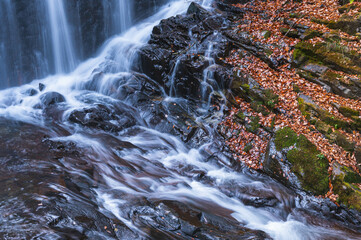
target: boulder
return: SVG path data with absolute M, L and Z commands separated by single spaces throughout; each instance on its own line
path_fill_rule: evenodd
M 64 96 L 57 92 L 47 92 L 40 96 L 41 103 L 46 107 L 60 103 L 64 102 L 66 101 Z

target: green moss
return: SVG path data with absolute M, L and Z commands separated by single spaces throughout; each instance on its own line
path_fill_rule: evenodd
M 344 181 L 350 183 L 361 183 L 361 176 L 358 174 L 352 171 L 349 171 L 344 178 Z
M 350 125 L 349 123 L 334 116 L 328 112 L 322 109 L 317 109 L 318 115 L 319 113 L 319 118 L 326 123 L 336 128 L 341 128 L 345 130 L 349 130 L 350 129 Z
M 262 105 L 262 102 L 253 101 L 250 105 L 252 109 L 259 113 L 261 113 L 265 116 L 269 115 L 270 113 L 266 107 Z
M 241 123 L 244 123 L 245 121 L 246 116 L 245 115 L 242 111 L 238 111 L 235 115 L 236 116 L 236 120 Z
M 282 34 L 289 37 L 294 38 L 298 38 L 300 37 L 300 33 L 299 35 L 298 31 L 289 29 L 287 28 L 280 28 L 280 30 L 281 34 Z
M 276 132 L 275 138 L 275 142 L 276 148 L 278 151 L 282 150 L 283 148 L 287 148 L 293 146 L 296 142 L 298 137 L 296 133 L 289 127 L 284 127 Z
M 332 126 L 336 128 L 342 128 L 345 130 L 350 130 L 351 126 L 348 122 L 342 120 L 334 116 L 327 111 L 324 110 L 312 104 L 303 102 L 303 99 L 299 98 L 298 100 L 299 108 L 302 114 L 309 120 L 313 117 L 319 118 L 321 121 L 328 125 Z
M 312 39 L 313 38 L 322 36 L 322 33 L 318 31 L 310 29 L 308 29 L 303 35 L 303 39 L 306 40 Z
M 338 202 L 343 204 L 352 209 L 357 209 L 355 210 L 361 211 L 361 193 L 360 189 L 353 185 L 347 182 L 343 181 L 343 176 L 345 175 L 338 175 L 333 181 L 333 189 L 335 193 L 339 195 L 338 199 L 337 200 Z
M 315 124 L 316 129 L 321 133 L 325 135 L 328 134 L 330 134 L 332 131 L 331 127 L 329 125 L 322 121 L 318 120 Z
M 255 133 L 257 132 L 260 126 L 260 122 L 259 124 L 260 118 L 257 116 L 251 116 L 250 119 L 251 119 L 251 123 L 246 127 L 246 130 L 250 132 Z
M 325 24 L 326 25 L 330 28 L 333 29 L 340 29 L 340 30 L 352 35 L 356 34 L 360 25 L 358 19 L 351 16 L 345 15 L 344 15 L 337 21 L 330 21 Z
M 269 58 L 273 53 L 273 51 L 271 49 L 267 48 L 265 48 L 264 51 Z
M 336 81 L 340 79 L 341 78 L 343 77 L 341 75 L 336 73 L 332 71 L 329 71 L 329 70 L 325 72 L 323 76 L 323 78 L 329 80 L 330 82 L 336 80 Z
M 266 31 L 262 31 L 262 33 L 261 33 L 264 38 L 267 39 L 271 36 L 271 32 L 267 30 Z
M 242 84 L 241 87 L 247 92 L 248 92 L 250 88 L 249 84 Z
M 280 97 L 276 94 L 270 89 L 265 89 L 264 91 L 263 89 L 264 100 L 263 98 L 264 103 L 268 108 L 273 109 L 278 102 L 278 98 Z
M 253 147 L 254 146 L 250 143 L 247 143 L 243 150 L 244 152 L 248 153 Z
M 337 110 L 340 110 L 338 111 L 344 115 L 344 116 L 349 117 L 355 116 L 359 116 L 359 111 L 343 106 L 342 106 Z
M 298 85 L 297 84 L 293 84 L 292 87 L 293 87 L 293 91 L 297 93 L 301 92 L 301 91 Z
M 334 132 L 335 136 L 335 141 L 334 141 L 336 144 L 344 149 L 349 152 L 353 152 L 353 151 L 355 147 L 355 143 L 351 141 L 348 140 L 345 136 L 345 135 L 338 131 L 336 131 Z
M 302 18 L 302 15 L 299 13 L 290 13 L 289 16 L 291 18 Z
M 309 141 L 304 135 L 300 135 L 298 139 L 296 144 L 297 148 L 290 150 L 287 154 L 287 159 L 292 165 L 291 169 L 296 175 L 300 181 L 302 186 L 305 190 L 309 191 L 317 195 L 325 194 L 328 190 L 328 161 L 325 157 L 321 157 L 322 154 L 317 150 L 316 146 Z
M 330 43 L 318 43 L 314 45 L 306 42 L 300 42 L 295 46 L 295 50 L 293 56 L 295 63 L 299 65 L 306 62 L 311 63 L 315 63 L 328 66 L 336 70 L 344 71 L 344 72 L 353 74 L 357 74 L 361 73 L 361 65 L 360 54 L 351 51 L 346 47 L 334 42 Z

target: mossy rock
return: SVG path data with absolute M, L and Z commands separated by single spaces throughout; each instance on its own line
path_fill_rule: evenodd
M 298 85 L 296 84 L 292 84 L 293 90 L 294 92 L 298 93 L 302 92 L 301 91 Z
M 360 172 L 361 172 L 361 148 L 360 146 L 356 146 L 354 152 L 357 164 L 360 164 L 359 167 Z
M 332 29 L 340 29 L 340 30 L 349 34 L 354 35 L 359 32 L 360 26 L 361 28 L 361 24 L 360 20 L 354 17 L 346 15 L 343 15 L 339 20 L 335 21 L 330 21 L 325 24 L 328 27 Z
M 297 134 L 289 127 L 284 127 L 276 132 L 275 139 L 275 145 L 277 150 L 279 151 L 285 148 L 287 148 L 293 146 L 296 142 L 298 138 Z
M 361 74 L 361 55 L 353 51 L 350 51 L 348 48 L 337 43 L 318 43 L 314 45 L 310 43 L 302 41 L 296 45 L 293 55 L 294 63 L 299 66 L 305 63 L 314 63 L 327 66 L 333 69 L 346 72 L 352 74 Z
M 308 40 L 316 37 L 321 37 L 322 35 L 322 33 L 316 30 L 309 29 L 308 28 L 302 36 L 303 41 L 304 40 Z
M 340 128 L 347 130 L 351 130 L 351 126 L 348 122 L 338 118 L 329 113 L 329 112 L 318 107 L 313 104 L 304 102 L 305 101 L 301 98 L 298 99 L 299 108 L 301 112 L 308 120 L 312 118 L 310 117 L 315 117 L 319 119 L 329 125 L 332 126 L 337 129 Z
M 271 35 L 271 32 L 267 30 L 266 31 L 262 31 L 261 34 L 262 35 L 264 39 L 268 39 Z
M 347 117 L 358 116 L 359 116 L 359 111 L 343 106 L 342 106 L 338 109 L 340 113 Z
M 242 124 L 245 123 L 245 118 L 246 118 L 245 114 L 241 111 L 239 111 L 235 114 L 236 118 L 236 122 L 237 121 Z
M 246 129 L 248 132 L 257 133 L 257 132 L 260 127 L 261 126 L 259 122 L 260 120 L 261 119 L 257 116 L 252 116 L 250 117 L 251 121 L 246 127 Z
M 309 191 L 316 195 L 320 195 L 325 194 L 328 190 L 328 160 L 317 150 L 316 146 L 309 141 L 304 135 L 300 135 L 298 139 L 296 144 L 297 148 L 291 150 L 287 153 L 287 157 L 288 161 L 292 164 L 291 170 L 293 171 L 300 181 L 302 186 L 305 190 Z
M 333 142 L 344 149 L 345 150 L 349 152 L 353 152 L 355 147 L 355 143 L 349 140 L 345 137 L 345 135 L 338 131 L 335 131 L 335 132 L 329 135 L 329 137 L 331 140 Z
M 248 153 L 253 147 L 254 146 L 250 143 L 247 143 L 243 150 L 244 152 Z
M 296 19 L 302 18 L 303 15 L 299 13 L 290 13 L 289 16 L 291 18 L 298 18 Z
M 317 122 L 316 120 L 315 126 L 318 131 L 323 134 L 326 135 L 326 134 L 330 134 L 332 132 L 332 128 L 329 125 L 322 121 L 318 120 Z
M 361 211 L 361 191 L 354 183 L 361 183 L 361 176 L 349 168 L 345 167 L 341 167 L 338 165 L 334 165 L 334 173 L 332 181 L 333 187 L 334 192 L 339 195 L 337 201 L 341 204 L 343 204 L 348 207 L 352 209 L 357 209 L 355 210 Z
M 268 108 L 273 109 L 278 102 L 278 100 L 279 96 L 276 94 L 270 89 L 266 89 L 264 90 L 263 91 L 263 99 L 264 103 Z
M 358 174 L 354 172 L 348 172 L 344 178 L 344 181 L 351 183 L 361 183 L 361 176 Z
M 254 101 L 250 103 L 251 108 L 257 112 L 260 113 L 262 113 L 262 115 L 266 116 L 270 114 L 269 110 L 264 106 L 263 106 L 261 102 Z
M 358 188 L 354 185 L 344 182 L 338 180 L 333 183 L 334 188 L 334 192 L 339 196 L 337 200 L 338 202 L 343 204 L 352 209 L 357 209 L 355 210 L 361 211 L 361 192 L 359 188 Z
M 297 38 L 301 37 L 301 34 L 296 30 L 294 30 L 286 28 L 280 28 L 280 30 L 281 34 L 286 36 L 289 37 L 293 38 Z
M 329 164 L 327 158 L 318 151 L 317 147 L 312 143 L 303 135 L 298 136 L 292 129 L 288 127 L 284 127 L 276 132 L 275 141 L 275 146 L 278 151 L 293 146 L 293 148 L 287 152 L 287 159 L 292 165 L 291 169 L 293 173 L 297 176 L 301 184 L 302 188 L 306 190 L 311 192 L 316 195 L 320 195 L 325 194 L 328 190 L 329 186 L 328 169 Z

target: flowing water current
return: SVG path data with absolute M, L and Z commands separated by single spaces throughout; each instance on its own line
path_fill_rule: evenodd
M 133 102 L 137 91 L 125 95 L 124 89 L 136 89 L 138 73 L 134 72 L 132 67 L 137 61 L 137 50 L 149 40 L 153 27 L 163 19 L 186 12 L 190 2 L 182 0 L 171 1 L 152 16 L 133 26 L 123 9 L 129 7 L 121 0 L 116 6 L 122 10 L 114 17 L 120 21 L 119 30 L 124 32 L 108 40 L 103 46 L 98 56 L 82 62 L 75 68 L 77 62 L 69 34 L 66 29 L 65 13 L 60 11 L 62 0 L 48 1 L 50 24 L 59 26 L 51 34 L 57 74 L 17 87 L 0 91 L 0 159 L 2 168 L 0 176 L 0 239 L 195 239 L 222 239 L 226 238 L 237 239 L 360 239 L 358 233 L 339 222 L 330 220 L 311 210 L 310 204 L 322 205 L 324 201 L 302 194 L 298 194 L 266 176 L 243 169 L 232 167 L 232 160 L 222 152 L 222 145 L 215 129 L 222 116 L 222 108 L 209 116 L 209 95 L 217 91 L 212 85 L 212 50 L 216 47 L 211 42 L 206 53 L 210 66 L 204 72 L 202 98 L 205 102 L 200 108 L 192 107 L 188 100 L 176 96 L 172 89 L 169 94 L 161 88 L 161 98 L 157 100 L 159 106 L 169 113 L 166 117 L 173 120 L 178 117 L 173 110 L 175 106 L 191 115 L 197 123 L 203 125 L 207 134 L 199 144 L 186 143 L 178 136 L 171 134 L 171 127 L 162 124 L 154 126 L 148 123 L 154 104 L 139 107 Z M 119 131 L 108 132 L 85 127 L 70 121 L 74 112 L 87 109 L 86 117 L 91 118 L 94 105 L 106 109 L 118 109 L 123 115 L 108 119 L 107 126 L 120 126 Z M 56 92 L 65 97 L 56 107 L 44 107 L 47 100 L 44 96 Z M 203 1 L 204 6 L 210 9 L 211 1 Z M 128 127 L 129 118 L 134 122 Z

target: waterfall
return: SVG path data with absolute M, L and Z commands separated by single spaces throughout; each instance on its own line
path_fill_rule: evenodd
M 0 89 L 23 83 L 23 80 L 21 76 L 22 69 L 21 68 L 21 47 L 17 25 L 13 5 L 11 0 L 5 0 L 0 2 L 0 19 L 1 23 L 0 28 Z M 13 82 L 10 81 L 13 80 Z
M 49 76 L 15 88 L 0 91 L 0 151 L 3 168 L 0 200 L 1 224 L 0 236 L 11 236 L 15 239 L 35 238 L 55 239 L 190 239 L 194 235 L 202 239 L 230 232 L 235 237 L 265 239 L 269 236 L 274 239 L 338 239 L 351 238 L 357 235 L 333 221 L 329 221 L 303 210 L 309 198 L 304 194 L 302 202 L 293 191 L 264 175 L 235 168 L 230 156 L 224 155 L 214 135 L 216 123 L 210 114 L 196 116 L 198 106 L 176 94 L 175 80 L 180 71 L 181 55 L 177 60 L 168 77 L 171 83 L 169 97 L 161 86 L 140 72 L 132 69 L 138 51 L 148 43 L 153 29 L 162 19 L 186 13 L 190 2 L 183 0 L 170 0 L 154 15 L 134 25 L 132 11 L 132 0 L 103 0 L 105 32 L 115 34 L 103 46 L 98 55 L 77 65 L 80 60 L 74 52 L 81 45 L 73 40 L 71 23 L 67 15 L 65 0 L 46 0 L 43 11 L 47 13 L 48 21 L 41 25 L 43 35 L 38 38 L 49 42 L 36 56 L 40 62 L 43 53 L 47 63 L 53 64 L 57 75 Z M 197 48 L 204 49 L 204 56 L 207 62 L 202 79 L 202 99 L 208 108 L 211 102 L 208 91 L 215 92 L 219 89 L 214 78 L 218 33 L 213 33 L 199 45 L 195 45 L 182 55 L 192 54 Z M 195 135 L 206 139 L 206 143 L 200 143 L 195 146 L 186 143 L 176 134 L 171 121 L 183 124 L 183 109 L 189 109 L 187 119 L 200 122 Z M 8 58 L 7 48 L 17 52 L 19 43 L 14 31 L 13 44 L 3 36 L 13 29 L 0 26 L 0 63 L 5 65 Z M 1 11 L 11 9 L 11 0 L 1 0 L 0 20 L 7 19 L 8 26 L 16 26 L 15 18 Z M 163 122 L 164 127 L 157 129 L 145 118 L 156 108 L 163 114 L 154 113 L 155 121 Z M 8 69 L 0 65 L 0 74 L 9 77 Z M 212 0 L 199 1 L 205 7 L 211 7 Z M 109 131 L 114 126 L 122 129 L 115 132 Z M 206 126 L 203 134 L 201 124 Z M 211 225 L 216 230 L 213 236 Z
M 50 26 L 53 55 L 55 70 L 56 73 L 63 73 L 68 72 L 74 69 L 76 65 L 77 60 L 76 59 L 74 45 L 72 38 L 70 34 L 69 25 L 66 14 L 64 9 L 64 5 L 62 0 L 47 0 L 46 2 L 48 11 L 48 15 Z
M 117 5 L 115 9 L 118 9 L 118 11 L 115 11 L 114 16 L 114 24 L 116 31 L 121 33 L 122 32 L 126 30 L 131 26 L 132 22 L 131 5 L 131 1 L 127 0 L 118 0 L 116 1 Z
M 106 31 L 109 36 L 121 33 L 128 29 L 132 26 L 133 14 L 132 9 L 133 11 L 133 1 L 131 0 L 111 0 L 109 1 L 103 1 L 104 13 L 104 20 L 106 27 Z

